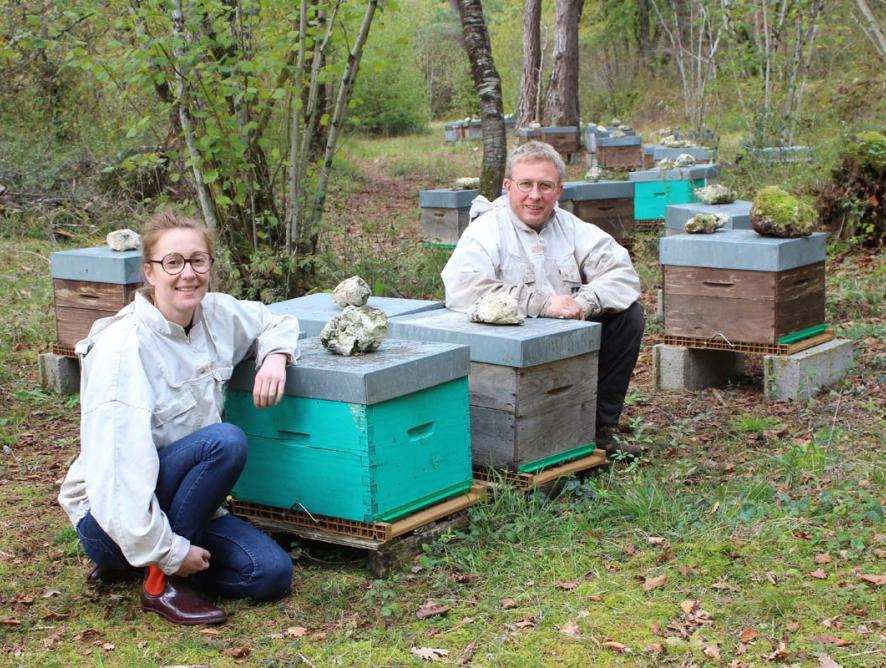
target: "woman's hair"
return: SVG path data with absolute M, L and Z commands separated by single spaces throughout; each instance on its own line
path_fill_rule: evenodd
M 170 209 L 166 209 L 156 213 L 147 220 L 142 227 L 141 240 L 141 245 L 143 264 L 147 264 L 149 260 L 162 259 L 153 257 L 154 250 L 160 238 L 166 231 L 176 229 L 191 229 L 200 233 L 203 237 L 210 257 L 214 255 L 214 243 L 209 230 L 203 222 Z M 153 287 L 145 279 L 143 287 L 139 291 L 153 302 Z
M 505 173 L 506 178 L 512 178 L 512 172 L 515 165 L 521 162 L 532 162 L 547 161 L 552 163 L 556 167 L 561 184 L 565 177 L 565 165 L 559 153 L 550 145 L 544 142 L 532 140 L 521 145 L 511 154 L 507 160 Z

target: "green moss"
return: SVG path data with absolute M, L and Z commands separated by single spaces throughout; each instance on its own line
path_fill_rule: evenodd
M 817 223 L 817 213 L 810 204 L 795 197 L 777 186 L 768 186 L 759 191 L 755 199 L 751 213 L 753 226 L 759 233 L 777 236 L 806 236 L 815 230 Z
M 846 151 L 849 158 L 856 168 L 861 171 L 877 173 L 886 172 L 886 135 L 872 131 L 857 133 L 853 142 L 848 145 Z

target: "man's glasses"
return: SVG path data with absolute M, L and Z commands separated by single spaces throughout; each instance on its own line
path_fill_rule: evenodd
M 170 275 L 177 275 L 182 272 L 186 263 L 190 263 L 193 271 L 199 274 L 203 274 L 209 271 L 212 265 L 213 261 L 212 257 L 207 253 L 203 252 L 196 252 L 191 257 L 186 259 L 180 253 L 169 253 L 160 260 L 148 260 L 149 263 L 153 263 L 160 264 L 164 271 Z
M 515 182 L 516 187 L 520 192 L 527 193 L 531 192 L 534 186 L 536 186 L 540 194 L 547 195 L 553 193 L 557 186 L 557 184 L 549 181 L 541 181 L 537 182 L 530 180 L 520 180 Z

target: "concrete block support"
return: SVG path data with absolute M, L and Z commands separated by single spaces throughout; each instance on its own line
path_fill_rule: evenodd
M 41 387 L 61 395 L 70 395 L 79 391 L 80 383 L 80 373 L 79 362 L 76 358 L 58 355 L 51 353 L 38 354 L 38 364 Z
M 662 344 L 658 344 L 653 347 L 654 386 L 656 390 L 694 390 L 726 384 L 730 379 L 742 373 L 743 366 L 741 354 L 727 351 L 690 349 L 685 347 Z
M 820 388 L 838 381 L 844 376 L 851 365 L 853 357 L 851 340 L 835 339 L 795 354 L 783 356 L 771 355 L 764 356 L 764 395 L 767 400 L 807 400 Z

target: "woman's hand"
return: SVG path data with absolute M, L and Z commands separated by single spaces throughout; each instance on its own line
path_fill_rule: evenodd
M 205 570 L 209 567 L 210 553 L 203 548 L 192 544 L 189 548 L 189 550 L 176 575 L 183 577 L 187 577 L 197 572 Z
M 286 364 L 289 357 L 283 353 L 271 353 L 265 357 L 261 367 L 256 375 L 253 392 L 254 403 L 257 408 L 263 408 L 278 404 L 283 396 L 286 378 Z

